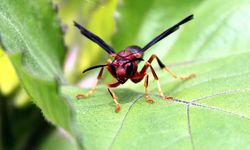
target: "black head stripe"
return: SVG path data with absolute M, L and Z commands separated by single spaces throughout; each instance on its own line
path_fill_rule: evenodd
M 127 62 L 128 63 L 130 63 L 136 61 L 144 61 L 144 59 L 142 58 L 136 58 L 134 59 L 133 59 Z

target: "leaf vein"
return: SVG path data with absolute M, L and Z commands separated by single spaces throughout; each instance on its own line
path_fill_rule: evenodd
M 195 150 L 195 147 L 193 139 L 191 127 L 190 118 L 190 105 L 187 105 L 187 123 L 188 131 L 190 139 L 191 145 L 192 145 L 192 149 Z
M 211 95 L 200 98 L 195 99 L 191 101 L 192 103 L 197 102 L 211 98 L 217 97 L 225 95 L 228 95 L 236 93 L 241 93 L 250 92 L 250 90 L 248 89 L 235 89 L 233 90 L 226 91 L 224 92 L 218 93 Z
M 172 101 L 179 103 L 189 106 L 192 106 L 190 105 L 194 106 L 210 110 L 214 110 L 219 112 L 223 112 L 237 117 L 240 118 L 246 119 L 250 121 L 250 118 L 242 114 L 240 114 L 230 111 L 216 107 L 213 107 L 205 105 L 200 104 L 187 101 L 183 100 L 175 99 Z
M 111 149 L 113 145 L 114 144 L 117 137 L 119 133 L 120 133 L 123 126 L 126 118 L 127 118 L 128 114 L 132 108 L 133 106 L 143 95 L 139 95 L 133 102 L 129 107 L 127 111 L 122 120 L 121 124 L 116 133 L 108 149 Z

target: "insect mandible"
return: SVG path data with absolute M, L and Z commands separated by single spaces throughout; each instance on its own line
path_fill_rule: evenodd
M 115 112 L 119 112 L 121 107 L 114 92 L 113 92 L 111 88 L 115 88 L 124 83 L 130 79 L 132 82 L 137 83 L 144 79 L 145 94 L 145 98 L 147 102 L 151 103 L 155 102 L 149 97 L 148 90 L 148 84 L 149 76 L 146 70 L 150 69 L 154 78 L 156 81 L 159 94 L 164 100 L 170 100 L 174 98 L 164 95 L 161 89 L 159 80 L 157 75 L 154 69 L 151 64 L 152 61 L 156 59 L 161 69 L 165 69 L 169 73 L 175 78 L 183 80 L 189 79 L 195 76 L 195 74 L 191 74 L 188 76 L 178 76 L 162 63 L 160 59 L 154 54 L 148 59 L 140 71 L 138 71 L 138 64 L 143 60 L 143 56 L 144 52 L 152 46 L 178 29 L 180 25 L 184 24 L 193 19 L 193 15 L 190 15 L 182 20 L 178 23 L 166 30 L 162 33 L 156 37 L 143 47 L 135 46 L 130 46 L 123 50 L 117 53 L 107 44 L 99 37 L 86 29 L 79 24 L 74 21 L 74 25 L 79 29 L 81 33 L 89 39 L 97 44 L 107 52 L 112 58 L 108 60 L 106 64 L 93 66 L 84 70 L 83 73 L 93 69 L 100 68 L 99 74 L 96 79 L 95 85 L 93 87 L 88 93 L 84 94 L 79 94 L 76 96 L 78 100 L 79 99 L 89 96 L 95 92 L 98 82 L 101 78 L 105 67 L 117 81 L 108 85 L 107 83 L 107 88 L 112 98 L 116 105 Z

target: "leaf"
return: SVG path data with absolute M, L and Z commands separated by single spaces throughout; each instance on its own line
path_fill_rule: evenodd
M 145 103 L 143 83 L 138 84 L 126 83 L 123 87 L 114 90 L 122 107 L 120 114 L 114 113 L 115 105 L 104 86 L 99 86 L 96 93 L 90 97 L 80 101 L 75 100 L 74 95 L 88 91 L 70 86 L 63 87 L 63 93 L 70 93 L 72 100 L 77 110 L 77 123 L 84 134 L 83 138 L 87 149 L 209 149 L 236 149 L 240 147 L 249 148 L 250 128 L 249 124 L 250 114 L 248 102 L 250 89 L 249 83 L 250 79 L 250 66 L 249 36 L 250 28 L 249 23 L 250 1 L 209 1 L 175 2 L 155 0 L 142 3 L 133 0 L 124 2 L 120 8 L 119 31 L 114 38 L 114 46 L 118 49 L 122 49 L 129 45 L 135 44 L 144 45 L 163 30 L 177 22 L 189 14 L 194 13 L 195 19 L 182 27 L 177 32 L 163 40 L 146 52 L 144 59 L 147 60 L 152 53 L 156 53 L 165 63 L 172 63 L 171 69 L 179 75 L 185 75 L 195 72 L 197 77 L 187 81 L 180 81 L 173 78 L 165 71 L 157 70 L 163 90 L 166 95 L 175 97 L 173 101 L 163 101 L 157 94 L 156 83 L 150 80 L 150 97 L 155 100 L 154 104 Z M 177 6 L 181 8 L 171 10 Z M 152 64 L 156 68 L 157 64 Z
M 150 75 L 150 97 L 155 100 L 154 104 L 145 103 L 143 83 L 138 84 L 126 83 L 125 88 L 119 88 L 114 90 L 118 97 L 122 107 L 120 113 L 114 113 L 115 106 L 105 86 L 99 86 L 96 93 L 90 97 L 79 101 L 75 99 L 76 94 L 88 91 L 71 85 L 63 85 L 64 80 L 61 74 L 61 66 L 64 53 L 58 50 L 63 50 L 58 27 L 50 24 L 55 16 L 50 9 L 45 12 L 40 9 L 48 5 L 37 5 L 38 2 L 23 3 L 14 1 L 1 3 L 0 25 L 2 40 L 5 48 L 11 52 L 11 59 L 26 89 L 47 118 L 55 124 L 68 130 L 77 139 L 83 141 L 86 149 L 225 149 L 235 149 L 239 147 L 248 148 L 250 139 L 250 128 L 249 124 L 250 114 L 248 101 L 249 97 L 250 65 L 250 54 L 248 41 L 250 29 L 249 24 L 250 3 L 246 0 L 238 1 L 234 0 L 230 1 L 177 1 L 147 0 L 142 3 L 138 1 L 127 0 L 123 2 L 119 9 L 120 14 L 119 23 L 119 31 L 114 37 L 114 48 L 123 50 L 127 45 L 137 44 L 142 46 L 158 34 L 189 14 L 194 13 L 196 19 L 183 26 L 177 32 L 158 43 L 145 54 L 146 61 L 152 53 L 156 53 L 166 64 L 173 63 L 171 69 L 179 75 L 185 75 L 195 72 L 198 77 L 187 81 L 179 81 L 173 78 L 163 71 L 157 70 L 163 90 L 166 95 L 175 97 L 173 101 L 164 101 L 157 94 L 157 86 Z M 49 20 L 37 21 L 33 16 L 45 16 Z M 44 24 L 51 26 L 39 30 L 39 23 Z M 32 5 L 38 8 L 30 12 Z M 27 17 L 28 26 L 23 23 Z M 22 9 L 18 8 L 21 4 L 25 4 Z M 58 93 L 58 82 L 61 85 Z M 38 32 L 34 32 L 34 24 Z M 49 38 L 56 36 L 53 41 Z M 22 50 L 23 56 L 18 52 Z M 152 64 L 156 69 L 156 63 Z M 43 43 L 51 43 L 47 45 Z
M 71 139 L 66 136 L 59 130 L 60 131 L 55 131 L 51 133 L 49 137 L 42 143 L 40 148 L 38 149 L 43 150 L 51 150 L 55 149 L 66 150 L 72 149 L 70 150 L 77 150 L 77 145 L 71 141 L 73 140 Z
M 58 25 L 56 15 L 49 2 L 44 0 L 34 1 L 28 1 L 30 2 L 19 0 L 21 1 L 3 1 L 0 5 L 0 29 L 1 41 L 3 48 L 7 51 L 19 77 L 20 78 L 25 89 L 34 102 L 41 108 L 44 115 L 49 121 L 56 125 L 64 128 L 74 135 L 78 134 L 77 129 L 75 125 L 72 106 L 69 100 L 62 96 L 57 85 L 65 83 L 63 75 L 62 67 L 65 55 L 65 48 L 63 42 L 62 33 Z

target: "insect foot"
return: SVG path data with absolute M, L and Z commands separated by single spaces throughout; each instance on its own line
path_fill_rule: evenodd
M 196 74 L 193 73 L 193 74 L 188 75 L 190 76 L 180 77 L 181 80 L 188 80 L 193 78 L 196 77 Z
M 115 111 L 116 113 L 120 112 L 121 106 L 120 108 L 120 104 L 117 104 L 116 107 Z
M 167 100 L 173 100 L 173 97 L 166 96 L 162 99 Z
M 78 100 L 88 97 L 87 95 L 82 94 L 78 94 L 76 97 Z
M 154 103 L 154 100 L 150 99 L 145 100 L 149 103 Z

